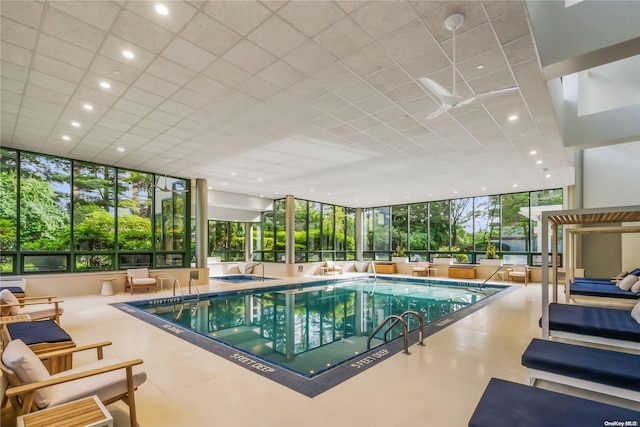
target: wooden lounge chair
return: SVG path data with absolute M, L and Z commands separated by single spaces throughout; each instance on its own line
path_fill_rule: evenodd
M 7 289 L 3 289 L 0 293 L 0 311 L 2 316 L 7 316 L 28 315 L 33 320 L 50 319 L 60 324 L 60 317 L 64 311 L 60 305 L 63 301 L 57 299 L 53 296 L 27 297 L 17 298 L 12 292 Z
M 150 274 L 148 268 L 140 268 L 138 269 L 127 269 L 127 274 L 125 286 L 125 293 L 128 287 L 132 295 L 134 290 L 134 289 L 141 288 L 147 290 L 152 287 L 157 293 L 157 279 Z
M 134 372 L 133 366 L 143 363 L 141 358 L 123 362 L 117 359 L 103 359 L 103 348 L 112 343 L 104 342 L 36 355 L 20 339 L 9 342 L 2 355 L 0 367 L 9 384 L 5 392 L 11 403 L 16 416 L 39 410 L 95 395 L 106 405 L 122 400 L 129 406 L 130 426 L 137 426 L 134 392 L 146 379 L 146 373 L 142 371 Z M 72 352 L 77 352 L 96 348 L 98 361 L 50 376 L 40 359 L 60 356 Z

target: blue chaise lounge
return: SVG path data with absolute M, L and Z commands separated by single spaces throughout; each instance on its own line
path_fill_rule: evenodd
M 640 402 L 640 354 L 634 354 L 539 339 L 533 339 L 523 354 L 522 359 L 522 364 L 526 369 L 526 374 L 531 386 L 538 379 L 559 383 Z
M 552 337 L 565 338 L 625 348 L 640 349 L 640 324 L 631 315 L 630 310 L 567 304 L 551 303 L 549 307 L 549 332 Z
M 469 427 L 565 427 L 569 426 L 592 427 L 603 427 L 606 422 L 619 420 L 640 423 L 640 412 L 603 403 L 576 397 L 495 378 L 492 378 L 484 392 L 469 422 Z

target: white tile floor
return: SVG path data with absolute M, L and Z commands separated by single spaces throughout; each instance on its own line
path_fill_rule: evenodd
M 79 297 L 65 297 L 62 325 L 78 345 L 105 340 L 111 340 L 114 344 L 106 349 L 106 357 L 115 356 L 123 359 L 142 358 L 149 378 L 136 393 L 139 425 L 146 427 L 195 427 L 199 426 L 236 427 L 365 426 L 369 427 L 404 426 L 437 427 L 466 425 L 488 381 L 493 376 L 522 383 L 526 382 L 524 370 L 520 362 L 522 353 L 532 338 L 540 336 L 540 284 L 530 284 L 509 294 L 426 339 L 426 347 L 412 346 L 410 356 L 398 354 L 314 398 L 309 398 L 162 331 L 112 307 L 109 303 L 154 297 L 150 294 Z M 110 405 L 118 426 L 127 425 L 127 414 L 118 405 Z M 81 356 L 73 360 L 76 366 L 84 361 Z M 224 284 L 225 290 L 243 286 Z M 217 290 L 220 285 L 210 285 L 210 290 Z M 171 291 L 165 290 L 158 295 L 168 295 Z

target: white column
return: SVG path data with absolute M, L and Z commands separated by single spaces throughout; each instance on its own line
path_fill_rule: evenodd
M 207 268 L 207 250 L 208 244 L 207 240 L 208 232 L 208 194 L 207 181 L 203 179 L 196 179 L 196 268 Z

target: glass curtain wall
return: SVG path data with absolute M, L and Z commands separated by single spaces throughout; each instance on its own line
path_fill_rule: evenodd
M 295 258 L 296 262 L 315 262 L 327 260 L 355 260 L 355 209 L 299 199 L 295 199 L 295 217 L 294 222 Z M 267 261 L 284 262 L 285 248 L 285 199 L 279 199 L 274 202 L 274 211 L 263 212 L 261 217 L 260 232 L 253 235 L 262 235 L 262 241 L 254 240 L 255 259 L 259 259 Z M 275 247 L 270 244 L 274 235 L 276 243 Z M 274 228 L 272 219 L 275 215 L 277 219 Z
M 541 239 L 540 219 L 542 211 L 562 209 L 563 199 L 562 189 L 485 196 L 381 207 L 363 209 L 364 235 L 364 260 L 389 260 L 400 243 L 405 245 L 407 255 L 412 261 L 427 260 L 442 257 L 452 258 L 455 263 L 476 263 L 486 257 L 487 247 L 490 243 L 495 249 L 496 254 L 509 264 L 519 264 L 540 265 Z M 559 236 L 558 251 L 562 253 L 562 236 Z
M 2 195 L 0 202 L 0 268 L 2 274 L 101 271 L 117 270 L 135 266 L 153 267 L 184 266 L 189 252 L 187 236 L 187 180 L 168 178 L 174 191 L 154 191 L 154 175 L 87 162 L 2 148 L 0 154 L 0 184 Z
M 220 257 L 221 262 L 230 261 L 243 261 L 245 258 L 245 223 L 237 222 L 210 220 L 208 222 L 208 257 Z

